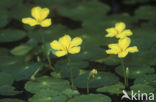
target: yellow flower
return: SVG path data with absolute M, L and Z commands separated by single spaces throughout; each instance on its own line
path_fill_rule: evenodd
M 129 47 L 129 46 L 131 42 L 130 38 L 126 37 L 122 39 L 119 39 L 118 44 L 110 44 L 107 46 L 111 49 L 106 50 L 106 53 L 109 54 L 118 54 L 119 59 L 120 58 L 122 58 L 126 57 L 129 52 L 132 53 L 138 52 L 138 50 L 137 46 Z
M 74 39 L 70 39 L 72 38 L 68 35 L 64 35 L 63 37 L 59 38 L 58 42 L 57 40 L 54 40 L 54 41 L 50 43 L 51 49 L 52 47 L 55 51 L 56 50 L 55 54 L 57 57 L 61 57 L 69 53 L 71 54 L 75 54 L 80 52 L 81 47 L 79 46 L 82 42 L 82 39 L 79 37 L 75 37 Z
M 43 27 L 47 27 L 51 25 L 51 19 L 50 18 L 46 19 L 46 18 L 49 14 L 49 12 L 50 12 L 48 8 L 41 8 L 37 6 L 38 7 L 33 7 L 31 10 L 31 14 L 33 18 L 29 17 L 25 18 L 22 19 L 22 22 L 31 26 L 34 26 L 39 25 Z
M 92 72 L 91 70 L 90 74 L 94 79 L 95 75 L 97 75 L 98 71 L 96 69 L 92 69 Z
M 106 29 L 106 30 L 108 34 L 106 34 L 106 37 L 114 37 L 115 36 L 117 38 L 123 38 L 129 36 L 131 36 L 133 34 L 131 30 L 129 29 L 125 29 L 126 27 L 125 23 L 121 22 L 117 22 L 119 23 L 116 23 L 114 28 L 110 28 Z

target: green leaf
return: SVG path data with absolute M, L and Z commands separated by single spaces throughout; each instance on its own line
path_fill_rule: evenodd
M 134 79 L 144 74 L 150 74 L 155 72 L 154 69 L 148 66 L 135 65 L 131 66 L 125 66 L 129 68 L 129 73 L 128 78 L 130 78 Z M 122 66 L 120 66 L 115 69 L 115 70 L 119 75 L 123 77 L 123 73 L 124 74 Z
M 116 84 L 114 83 L 118 82 L 119 78 L 113 74 L 108 72 L 99 72 L 98 75 L 97 75 L 93 78 L 90 79 L 90 83 L 89 84 L 90 88 L 96 88 L 109 85 Z M 79 88 L 86 88 L 88 76 L 89 76 L 88 73 L 84 73 L 86 74 L 83 74 L 77 77 L 74 81 L 75 86 L 77 86 Z
M 77 5 L 67 6 L 63 6 L 58 9 L 58 13 L 63 16 L 68 17 L 74 20 L 82 21 L 89 18 L 93 17 L 93 14 L 96 14 L 96 16 L 102 16 L 102 17 L 106 15 L 106 14 L 110 9 L 111 8 L 107 5 L 97 1 L 93 1 L 89 2 L 77 3 Z
M 36 93 L 41 90 L 47 90 L 47 89 L 55 91 L 61 92 L 66 89 L 70 88 L 69 82 L 65 80 L 57 79 L 52 79 L 51 77 L 45 76 L 43 76 L 33 81 L 28 81 L 25 85 L 25 89 L 30 92 L 32 93 Z
M 142 75 L 135 80 L 134 83 L 137 84 L 142 84 L 153 85 L 155 88 L 156 80 L 156 74 L 153 74 L 149 75 Z
M 23 56 L 27 54 L 32 48 L 32 46 L 24 45 L 20 45 L 16 47 L 10 51 L 11 53 L 12 54 L 16 56 Z
M 7 60 L 10 60 L 8 63 L 6 58 L 6 61 L 3 62 L 7 64 L 6 65 L 2 65 L 3 67 L 1 70 L 4 72 L 10 73 L 15 79 L 16 81 L 25 80 L 29 79 L 34 73 L 37 69 L 41 67 L 43 65 L 40 63 L 27 63 L 23 62 L 23 60 L 18 59 L 16 63 L 16 59 L 14 57 Z
M 29 99 L 29 102 L 66 102 L 67 98 L 65 97 L 67 96 L 59 95 L 61 93 L 57 92 L 56 92 L 52 90 L 46 89 L 48 90 L 41 90 L 37 92 L 34 96 Z
M 123 89 L 125 88 L 123 84 L 119 82 L 120 83 L 112 84 L 114 85 L 105 86 L 101 88 L 99 88 L 95 91 L 100 92 L 101 92 L 113 94 L 121 94 Z
M 12 85 L 14 81 L 14 78 L 9 74 L 4 72 L 0 72 L 0 95 L 15 95 L 19 93 L 19 91 L 15 91 L 15 89 Z M 5 79 L 5 80 L 4 81 L 4 79 Z
M 142 93 L 150 93 L 154 92 L 155 89 L 151 86 L 150 85 L 140 84 L 135 84 L 129 88 L 132 90 L 134 90 L 134 92 L 138 92 L 138 90 Z
M 3 98 L 5 99 L 0 99 L 0 102 L 26 102 L 26 101 L 13 98 Z
M 146 6 L 140 6 L 140 8 L 139 8 L 135 11 L 135 15 L 139 18 L 142 19 L 146 19 L 149 20 L 147 19 L 154 20 L 156 19 L 156 17 L 155 19 L 156 14 L 155 10 L 156 12 L 156 7 L 148 5 Z
M 99 94 L 91 94 L 87 95 L 83 95 L 77 96 L 72 99 L 71 99 L 67 102 L 111 102 L 111 99 L 107 96 Z
M 63 94 L 69 98 L 73 98 L 71 97 L 76 96 L 80 94 L 78 91 L 78 90 L 67 89 L 63 91 Z
M 46 42 L 50 43 L 51 41 L 59 39 L 60 37 L 65 35 L 67 33 L 68 29 L 67 27 L 60 24 L 56 24 L 58 25 L 54 25 L 50 27 L 49 26 L 46 30 L 42 28 L 40 29 L 42 30 L 37 30 L 29 32 L 28 35 L 31 39 L 33 39 L 38 42 L 42 42 L 42 36 L 44 38 Z
M 0 33 L 0 40 L 1 44 L 3 42 L 10 42 L 17 41 L 23 39 L 26 35 L 27 34 L 23 31 L 15 29 L 8 29 L 6 30 L 1 30 Z
M 86 68 L 88 66 L 88 62 L 84 61 L 71 61 L 71 65 L 69 64 L 67 60 L 62 60 L 58 61 L 55 65 L 55 66 L 58 72 L 59 71 L 60 72 L 62 77 L 66 78 L 70 78 L 70 66 L 73 70 L 73 77 L 74 77 L 78 76 L 80 68 L 81 69 L 82 68 Z
M 8 23 L 8 13 L 5 9 L 1 9 L 0 12 L 1 17 L 0 15 L 0 22 L 1 20 L 0 24 L 0 28 L 5 27 Z

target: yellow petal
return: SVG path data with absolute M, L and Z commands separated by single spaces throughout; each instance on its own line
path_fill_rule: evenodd
M 119 58 L 123 58 L 127 56 L 128 52 L 129 51 L 122 51 L 124 52 L 120 52 L 118 55 Z
M 135 46 L 127 48 L 127 51 L 132 53 L 137 52 L 139 51 L 137 47 L 138 46 Z
M 107 36 L 105 37 L 114 37 L 117 33 L 116 29 L 114 28 L 109 28 L 105 30 L 109 33 L 105 35 Z
M 107 52 L 105 53 L 110 54 L 118 54 L 118 51 L 113 49 L 109 49 L 105 51 Z
M 60 45 L 58 41 L 54 40 L 54 41 L 50 43 L 51 48 L 53 48 L 55 50 L 64 50 L 63 46 L 61 44 Z
M 41 9 L 41 13 L 40 11 L 41 15 L 40 13 L 40 19 L 43 20 L 49 15 L 50 10 L 48 8 L 45 8 Z
M 71 37 L 69 35 L 65 35 L 59 39 L 59 43 L 62 44 L 65 49 L 68 49 L 69 45 L 71 41 Z
M 131 30 L 127 29 L 128 30 L 124 30 L 122 33 L 123 35 L 130 36 L 133 34 Z
M 133 34 L 131 30 L 124 30 L 124 31 L 116 35 L 117 38 L 123 38 L 129 36 L 131 36 Z
M 41 9 L 38 5 L 37 7 L 33 7 L 31 10 L 31 13 L 33 17 L 37 20 L 40 20 L 41 16 Z
M 118 44 L 110 44 L 109 43 L 108 48 L 113 48 L 111 49 L 118 48 L 119 48 Z
M 125 24 L 126 23 L 120 22 L 115 24 L 115 28 L 118 32 L 119 33 L 120 33 L 124 30 L 126 26 Z
M 51 25 L 51 19 L 46 19 L 44 20 L 39 24 L 43 27 L 47 27 Z
M 119 43 L 118 41 L 119 46 L 123 51 L 127 49 L 126 48 L 130 45 L 131 41 L 130 38 L 126 37 L 122 39 L 119 39 Z
M 68 50 L 70 52 L 68 53 L 74 54 L 79 53 L 81 48 L 79 47 L 73 47 Z
M 33 26 L 38 25 L 37 21 L 35 19 L 29 18 L 23 18 L 22 21 L 23 23 L 28 24 L 31 26 Z
M 80 37 L 76 37 L 71 41 L 70 46 L 71 49 L 72 47 L 80 45 L 82 43 L 82 39 Z
M 56 51 L 55 54 L 57 57 L 61 57 L 66 55 L 67 53 L 67 51 Z

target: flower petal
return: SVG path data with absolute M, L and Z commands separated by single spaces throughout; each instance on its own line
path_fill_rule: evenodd
M 124 30 L 126 26 L 125 23 L 121 22 L 119 22 L 115 24 L 115 28 L 118 32 L 119 33 L 120 33 Z
M 40 19 L 43 20 L 49 15 L 50 10 L 47 8 L 43 8 L 42 10 L 41 8 L 40 14 L 41 12 L 40 16 Z
M 71 41 L 71 37 L 69 35 L 65 35 L 59 39 L 59 43 L 67 50 Z
M 126 48 L 130 45 L 131 41 L 130 38 L 126 37 L 122 39 L 119 39 L 119 43 L 118 41 L 119 46 L 123 51 L 127 49 Z
M 72 40 L 70 44 L 70 48 L 72 48 L 72 47 L 80 45 L 82 43 L 82 39 L 80 37 L 76 37 L 73 39 Z
M 23 23 L 28 24 L 31 26 L 33 26 L 38 25 L 37 21 L 35 19 L 31 18 L 23 18 L 22 21 Z
M 61 57 L 66 55 L 67 53 L 67 51 L 56 51 L 55 54 L 57 57 Z
M 123 58 L 127 56 L 128 52 L 128 51 L 125 50 L 125 51 L 119 53 L 118 56 L 119 58 Z
M 139 51 L 137 47 L 138 46 L 135 46 L 127 48 L 127 51 L 132 53 L 137 52 Z
M 124 30 L 123 33 L 122 31 L 123 35 L 130 36 L 134 33 L 129 29 L 126 29 L 128 30 Z
M 63 46 L 57 41 L 55 39 L 54 41 L 50 43 L 51 48 L 53 48 L 55 50 L 64 50 Z
M 41 16 L 41 8 L 39 6 L 35 6 L 37 7 L 33 7 L 31 10 L 31 13 L 33 17 L 37 20 L 40 20 Z
M 105 35 L 107 36 L 105 37 L 114 37 L 117 33 L 116 29 L 114 28 L 109 28 L 105 30 L 109 33 Z
M 69 48 L 68 52 L 72 54 L 75 54 L 80 52 L 81 47 L 71 47 L 73 48 Z
M 113 49 L 110 49 L 106 50 L 106 53 L 109 54 L 118 54 L 118 51 L 117 51 Z
M 44 20 L 39 24 L 43 27 L 47 27 L 51 25 L 51 19 L 46 19 Z

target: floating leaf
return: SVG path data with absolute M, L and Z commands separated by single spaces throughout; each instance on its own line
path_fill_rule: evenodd
M 135 65 L 131 66 L 125 66 L 129 68 L 129 73 L 128 77 L 133 79 L 138 77 L 144 74 L 154 73 L 154 69 L 149 67 L 150 66 L 146 66 L 136 65 L 134 66 Z M 120 76 L 124 76 L 122 75 L 124 74 L 122 66 L 120 66 L 116 68 L 115 70 Z
M 66 89 L 70 88 L 69 82 L 65 80 L 57 79 L 52 79 L 51 77 L 45 76 L 43 76 L 33 81 L 28 81 L 25 85 L 25 89 L 30 92 L 32 93 L 36 93 L 41 90 L 47 90 L 47 89 L 55 91 L 59 91 L 60 92 Z
M 155 89 L 151 86 L 143 84 L 135 84 L 129 88 L 134 91 L 135 92 L 141 91 L 139 92 L 143 93 L 150 93 L 154 92 Z
M 90 88 L 96 88 L 109 85 L 115 84 L 119 80 L 118 77 L 111 73 L 107 72 L 99 72 L 98 75 L 97 74 L 95 78 L 91 78 L 90 81 Z M 86 74 L 83 74 L 79 76 L 74 80 L 75 86 L 77 86 L 79 88 L 86 88 L 88 76 L 89 76 L 88 73 L 84 73 Z
M 82 21 L 91 17 L 93 17 L 93 13 L 94 15 L 96 12 L 96 16 L 105 16 L 108 11 L 110 10 L 109 6 L 100 2 L 94 1 L 90 1 L 92 2 L 87 2 L 76 4 L 78 5 L 67 6 L 63 6 L 58 9 L 58 13 L 63 16 L 68 17 L 74 20 L 77 20 Z
M 23 39 L 26 35 L 27 34 L 23 31 L 14 29 L 8 29 L 6 30 L 1 30 L 0 33 L 0 42 L 10 42 L 17 41 Z
M 113 94 L 121 94 L 123 89 L 125 88 L 123 84 L 121 83 L 117 83 L 112 85 L 101 87 L 103 88 L 99 88 L 98 87 L 97 92 L 101 92 Z
M 67 102 L 111 102 L 111 99 L 107 96 L 99 94 L 88 94 L 90 95 L 85 95 L 77 96 L 72 99 L 71 99 Z
M 61 94 L 52 90 L 48 90 L 50 89 L 46 90 L 41 90 L 34 95 L 34 96 L 29 99 L 29 102 L 66 102 L 67 99 L 66 96 L 60 95 L 58 94 Z
M 156 19 L 156 17 L 155 19 L 156 14 L 155 10 L 156 12 L 156 7 L 147 5 L 148 6 L 140 6 L 140 8 L 139 8 L 135 11 L 135 15 L 139 18 L 142 19 L 146 19 L 149 20 L 147 19 L 154 20 Z
M 11 53 L 16 56 L 22 56 L 27 54 L 32 48 L 32 46 L 24 45 L 20 45 L 11 50 Z
M 3 98 L 5 99 L 0 99 L 0 102 L 26 102 L 26 101 L 13 98 L 12 99 L 10 98 Z
M 15 95 L 19 93 L 19 91 L 15 91 L 15 88 L 12 86 L 14 79 L 10 74 L 2 72 L 0 72 L 0 95 Z M 5 81 L 4 79 L 5 77 Z
M 79 70 L 82 68 L 84 68 L 88 66 L 88 62 L 84 61 L 73 61 L 72 60 L 71 65 L 67 62 L 69 61 L 63 60 L 59 61 L 55 64 L 56 69 L 60 72 L 62 77 L 67 78 L 71 77 L 70 76 L 70 67 L 72 67 L 73 71 L 73 77 L 75 77 L 79 74 Z

